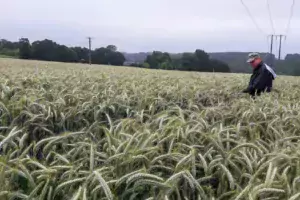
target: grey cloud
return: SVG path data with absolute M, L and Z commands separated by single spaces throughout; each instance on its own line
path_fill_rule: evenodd
M 14 40 L 20 37 L 27 37 L 31 40 L 49 38 L 67 45 L 86 45 L 86 35 L 95 37 L 93 47 L 110 44 L 115 44 L 122 50 L 131 52 L 138 51 L 150 51 L 155 49 L 173 52 L 192 51 L 196 48 L 202 48 L 208 51 L 267 51 L 266 37 L 258 32 L 239 0 L 164 0 L 88 0 L 84 1 L 60 0 L 45 1 L 35 0 L 16 0 L 12 1 L 0 0 L 5 7 L 1 12 L 0 19 L 0 27 L 1 37 Z M 275 27 L 276 33 L 284 33 L 289 15 L 292 0 L 272 0 L 270 4 Z M 261 28 L 267 33 L 272 33 L 267 11 L 266 0 L 244 0 Z M 300 4 L 296 2 L 293 19 L 289 35 L 284 47 L 285 52 L 295 52 L 300 44 L 298 36 L 300 32 Z

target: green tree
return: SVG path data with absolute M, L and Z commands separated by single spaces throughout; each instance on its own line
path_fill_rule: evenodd
M 149 63 L 145 62 L 142 64 L 143 69 L 144 68 L 150 68 L 150 67 Z
M 51 40 L 46 39 L 41 41 L 36 41 L 32 43 L 32 58 L 34 59 L 50 61 L 58 61 L 57 51 L 58 49 L 58 44 L 54 42 Z
M 123 65 L 124 61 L 125 63 L 125 58 L 123 54 L 119 52 L 109 52 L 108 56 L 109 64 L 117 66 L 119 66 Z
M 95 49 L 92 53 L 92 59 L 93 63 L 98 64 L 109 64 L 109 60 L 108 56 L 110 52 L 110 50 L 106 48 L 103 47 Z
M 123 65 L 125 61 L 125 58 L 123 54 L 117 51 L 112 51 L 112 49 L 110 48 L 106 48 L 102 47 L 102 48 L 95 49 L 92 53 L 92 57 L 93 63 L 100 64 L 106 64 L 120 66 L 118 65 Z
M 196 71 L 209 72 L 213 71 L 211 67 L 211 65 L 210 61 L 209 56 L 205 51 L 197 49 L 194 54 L 195 55 L 194 64 L 194 70 Z
M 230 67 L 225 63 L 218 60 L 216 60 L 212 59 L 211 61 L 210 59 L 211 66 L 214 72 L 230 72 Z
M 0 50 L 5 49 L 11 50 L 15 50 L 19 48 L 19 42 L 12 42 L 5 39 L 1 39 L 0 42 Z
M 32 43 L 32 58 L 40 60 L 52 61 L 69 62 L 77 62 L 78 58 L 77 53 L 73 50 L 64 45 L 60 45 L 51 40 L 46 39 L 41 41 L 36 41 Z
M 89 49 L 80 47 L 73 47 L 71 48 L 77 55 L 77 60 L 78 58 L 77 62 L 87 63 L 89 59 Z
M 150 65 L 150 68 L 157 69 L 155 68 L 160 68 L 160 65 L 165 62 L 170 63 L 172 63 L 172 60 L 169 54 L 165 52 L 165 53 L 159 51 L 155 51 L 150 55 L 148 55 L 145 61 L 146 62 Z
M 195 57 L 193 53 L 183 53 L 181 60 L 181 64 L 178 69 L 181 70 L 191 71 L 195 71 L 196 69 L 195 65 L 196 61 Z
M 172 63 L 168 61 L 166 61 L 164 62 L 159 65 L 160 67 L 159 66 L 160 69 L 171 70 L 173 69 Z
M 117 47 L 114 45 L 108 45 L 106 48 L 113 52 L 116 52 L 117 51 Z
M 65 62 L 77 62 L 78 60 L 78 59 L 77 55 L 75 51 L 71 49 L 66 46 L 62 45 L 58 45 L 56 48 L 56 56 L 55 54 L 56 59 L 55 59 L 56 61 Z
M 19 41 L 19 58 L 24 59 L 30 59 L 31 57 L 31 45 L 28 39 L 26 38 L 21 38 Z
M 300 62 L 297 63 L 296 62 L 294 68 L 293 66 L 293 70 L 292 74 L 295 76 L 300 76 Z

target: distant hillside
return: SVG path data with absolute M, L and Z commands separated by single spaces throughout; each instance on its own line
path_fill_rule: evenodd
M 216 59 L 222 61 L 226 63 L 230 66 L 232 72 L 241 73 L 250 73 L 251 71 L 251 69 L 247 63 L 246 64 L 247 57 L 250 52 L 222 52 L 218 53 L 210 53 L 208 54 L 212 57 L 210 58 Z M 275 56 L 268 53 L 260 53 L 260 54 L 263 59 L 267 64 L 272 65 L 272 58 L 276 57 Z
M 133 53 L 129 53 L 123 52 L 123 54 L 126 60 L 126 62 L 133 63 L 143 63 L 145 60 L 147 56 L 152 54 L 152 52 L 147 52 Z
M 300 75 L 300 54 L 287 54 L 285 58 L 283 60 L 279 60 L 275 58 L 275 55 L 267 53 L 260 53 L 265 63 L 266 63 L 274 68 L 277 74 L 292 75 Z M 222 53 L 210 53 L 211 58 L 213 58 L 222 61 L 226 63 L 230 66 L 231 72 L 240 73 L 251 73 L 252 69 L 251 68 L 246 62 L 247 56 L 250 52 L 224 52 Z M 274 60 L 274 63 L 272 63 L 272 60 Z

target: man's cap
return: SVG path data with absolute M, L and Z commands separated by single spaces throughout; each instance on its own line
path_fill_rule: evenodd
M 254 61 L 255 59 L 260 58 L 260 57 L 259 53 L 251 53 L 248 55 L 248 59 L 247 62 L 250 63 Z

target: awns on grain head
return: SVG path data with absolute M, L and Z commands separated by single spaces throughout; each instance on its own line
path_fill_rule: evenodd
M 6 76 L 0 77 L 0 133 L 0 145 L 1 149 L 0 162 L 0 199 L 160 199 L 278 199 L 297 200 L 300 196 L 299 121 L 300 107 L 299 102 L 300 90 L 294 87 L 298 78 L 291 78 L 281 84 L 279 78 L 276 87 L 278 91 L 253 100 L 245 95 L 234 95 L 239 88 L 246 85 L 245 76 L 235 74 L 217 75 L 194 73 L 170 72 L 106 66 L 93 66 L 47 63 L 47 68 L 43 62 L 2 59 L 0 64 L 12 66 Z M 36 64 L 39 69 L 38 75 L 34 73 Z M 226 79 L 226 88 L 221 84 Z

